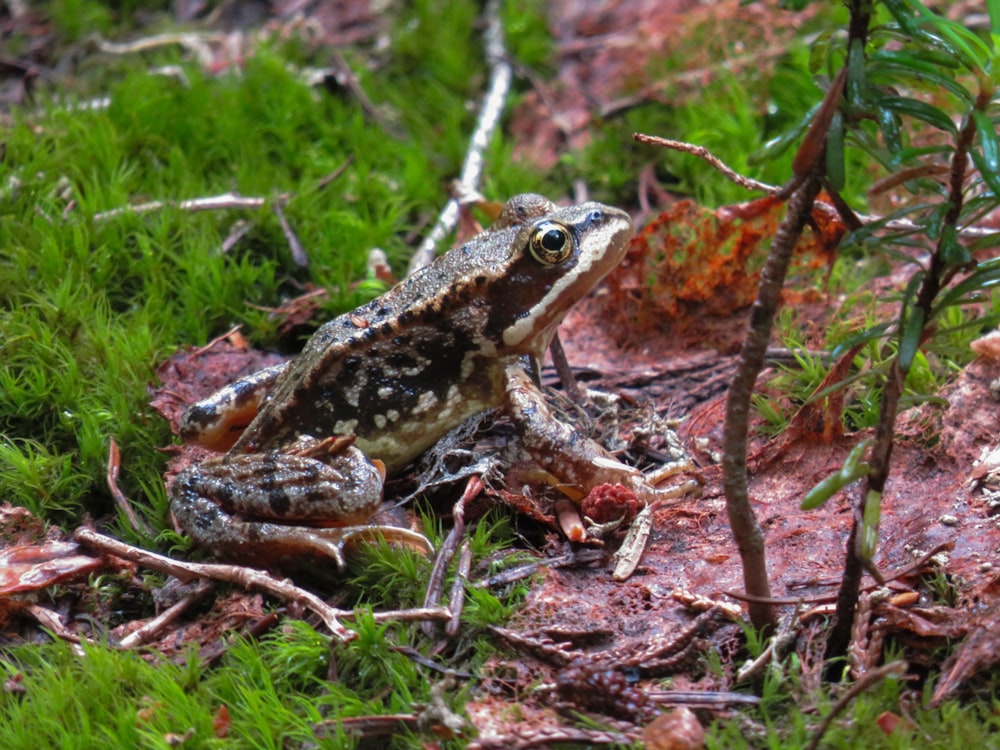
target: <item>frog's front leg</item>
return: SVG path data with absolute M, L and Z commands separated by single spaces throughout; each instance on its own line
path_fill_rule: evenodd
M 650 503 L 665 496 L 663 492 L 653 487 L 639 470 L 615 459 L 599 444 L 578 432 L 555 416 L 538 388 L 520 361 L 505 367 L 505 387 L 509 410 L 517 426 L 523 445 L 541 467 L 559 480 L 571 496 L 583 497 L 593 488 L 602 484 L 620 484 L 632 490 L 642 503 Z
M 347 541 L 378 531 L 390 539 L 427 549 L 429 545 L 421 535 L 402 529 L 361 526 L 379 508 L 382 492 L 382 472 L 358 449 L 351 446 L 333 456 L 316 457 L 307 451 L 296 453 L 229 454 L 213 458 L 182 471 L 169 488 L 171 507 L 178 524 L 202 547 L 209 549 L 218 557 L 262 564 L 311 552 L 332 557 L 341 569 L 344 565 L 342 548 Z M 307 524 L 338 524 L 318 528 Z

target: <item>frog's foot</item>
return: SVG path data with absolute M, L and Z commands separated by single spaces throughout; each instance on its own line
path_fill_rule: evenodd
M 578 501 L 590 489 L 605 484 L 620 484 L 635 493 L 639 501 L 647 505 L 675 498 L 689 493 L 694 487 L 692 482 L 662 489 L 656 486 L 661 480 L 686 469 L 683 463 L 673 463 L 649 475 L 612 457 L 604 448 L 594 441 L 578 434 L 573 428 L 557 419 L 529 374 L 518 362 L 505 369 L 505 388 L 511 414 L 521 434 L 521 444 L 546 474 L 557 479 L 551 483 L 573 499 Z
M 353 544 L 380 540 L 408 547 L 427 556 L 433 555 L 435 551 L 430 541 L 422 534 L 403 527 L 383 525 L 361 525 L 348 527 L 315 529 L 310 530 L 315 534 L 326 537 L 338 536 L 341 548 Z

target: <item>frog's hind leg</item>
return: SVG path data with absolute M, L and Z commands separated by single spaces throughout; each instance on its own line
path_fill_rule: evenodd
M 208 397 L 190 405 L 183 414 L 178 429 L 178 434 L 185 443 L 197 444 L 220 452 L 230 449 L 256 415 L 263 399 L 270 391 L 278 377 L 287 367 L 287 362 L 260 370 L 236 380 Z
M 274 562 L 299 558 L 311 553 L 334 559 L 338 572 L 347 568 L 343 550 L 344 541 L 329 539 L 306 527 L 289 526 L 263 521 L 245 520 L 228 514 L 219 506 L 204 498 L 195 498 L 192 502 L 174 504 L 174 515 L 199 547 L 208 549 L 220 559 L 237 561 L 256 567 L 266 567 Z
M 304 523 L 360 524 L 372 516 L 381 501 L 382 478 L 379 470 L 356 448 L 350 447 L 333 466 L 311 457 L 277 453 L 230 455 L 214 458 L 185 470 L 176 477 L 170 488 L 171 507 L 177 522 L 198 544 L 222 558 L 262 564 L 311 552 L 331 557 L 343 568 L 343 545 L 358 535 L 358 528 L 311 528 Z

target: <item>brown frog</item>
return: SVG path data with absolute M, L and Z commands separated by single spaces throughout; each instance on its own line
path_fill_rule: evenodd
M 492 227 L 464 245 L 455 248 L 380 297 L 321 326 L 294 360 L 238 381 L 189 408 L 182 420 L 181 437 L 228 452 L 180 472 L 169 490 L 175 519 L 198 543 L 223 557 L 265 561 L 310 550 L 331 556 L 342 566 L 342 542 L 372 527 L 363 525 L 379 507 L 383 476 L 374 459 L 395 473 L 470 415 L 500 406 L 506 409 L 517 424 L 525 448 L 544 470 L 581 494 L 601 483 L 623 483 L 647 501 L 656 492 L 637 471 L 611 458 L 603 448 L 553 417 L 532 376 L 565 313 L 621 261 L 632 233 L 630 217 L 619 209 L 593 202 L 560 209 L 542 196 L 526 194 L 510 198 Z M 421 544 L 424 537 L 393 530 L 395 537 Z M 353 444 L 343 450 L 330 436 L 353 436 Z M 347 528 L 317 528 L 325 522 Z

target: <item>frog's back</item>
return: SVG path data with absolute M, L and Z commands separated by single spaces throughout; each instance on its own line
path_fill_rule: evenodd
M 385 462 L 390 472 L 404 465 L 469 416 L 504 402 L 504 370 L 513 358 L 541 357 L 557 324 L 567 310 L 620 260 L 632 224 L 623 212 L 593 203 L 558 211 L 541 196 L 517 196 L 508 202 L 494 227 L 443 256 L 384 295 L 323 325 L 275 384 L 260 412 L 232 450 L 245 453 L 279 448 L 303 434 L 319 437 L 353 434 L 362 450 Z M 538 233 L 550 232 L 556 226 L 575 252 L 554 263 L 539 263 Z M 605 227 L 615 230 L 603 237 Z
M 391 471 L 407 463 L 468 416 L 498 405 L 503 395 L 496 343 L 486 336 L 489 298 L 483 291 L 506 264 L 517 228 L 507 226 L 453 250 L 380 297 L 321 326 L 276 384 L 258 415 L 235 446 L 235 451 L 252 452 L 280 447 L 300 435 L 353 434 L 362 450 L 384 461 Z

